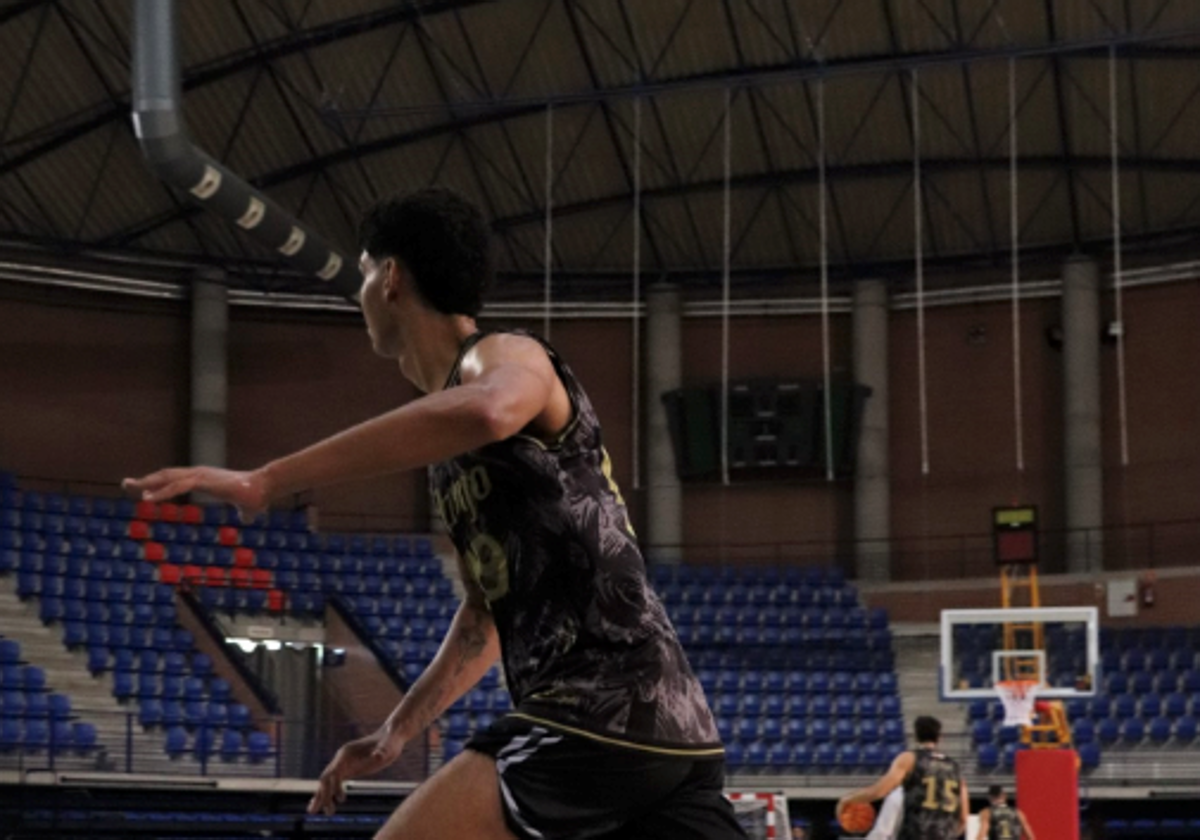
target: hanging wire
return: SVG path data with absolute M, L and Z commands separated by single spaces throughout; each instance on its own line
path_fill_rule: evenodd
M 818 197 L 821 318 L 823 374 L 823 410 L 826 474 L 827 481 L 834 481 L 834 471 L 832 429 L 832 403 L 830 343 L 827 232 L 826 158 L 825 119 L 825 82 L 823 77 L 818 79 L 817 86 L 818 167 L 819 181 Z
M 1115 45 L 1109 47 L 1109 91 L 1112 219 L 1114 258 L 1113 274 L 1115 314 L 1118 330 L 1116 337 L 1118 402 L 1121 466 L 1129 465 L 1129 449 L 1127 417 L 1125 347 L 1125 326 L 1123 318 L 1123 277 L 1121 221 L 1120 170 L 1118 150 L 1118 111 L 1116 50 Z
M 553 224 L 553 185 L 554 181 L 553 160 L 553 104 L 547 104 L 545 127 L 545 147 L 546 151 L 545 170 L 545 219 L 544 264 L 544 316 L 543 337 L 549 342 L 551 335 L 551 299 Z
M 1008 65 L 1009 127 L 1010 153 L 1010 209 L 1012 321 L 1014 407 L 1016 466 L 1018 472 L 1023 472 L 1025 468 L 1023 426 L 1023 401 L 1021 367 L 1020 294 L 1018 184 L 1018 138 L 1016 88 L 1016 61 L 1010 58 Z
M 633 101 L 634 144 L 633 157 L 633 231 L 631 331 L 632 337 L 632 392 L 631 396 L 632 412 L 632 485 L 634 489 L 640 489 L 640 425 L 641 421 L 640 380 L 641 351 L 640 338 L 639 309 L 641 301 L 640 269 L 641 259 L 641 152 L 642 118 L 641 97 L 635 97 Z
M 911 70 L 911 100 L 913 143 L 913 173 L 916 303 L 918 338 L 918 382 L 921 474 L 928 475 L 930 471 L 929 455 L 927 397 L 924 291 L 923 249 L 920 135 L 919 72 L 916 67 Z
M 724 148 L 723 152 L 724 180 L 723 209 L 723 258 L 721 382 L 721 472 L 723 485 L 729 485 L 729 463 L 728 454 L 729 432 L 729 341 L 730 315 L 731 214 L 731 154 L 732 150 L 731 113 L 732 91 L 728 86 L 725 90 L 724 113 Z

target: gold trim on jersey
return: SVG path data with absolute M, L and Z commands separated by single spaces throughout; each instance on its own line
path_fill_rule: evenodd
M 684 757 L 723 756 L 725 752 L 724 747 L 678 748 L 657 747 L 605 736 L 592 732 L 524 713 L 510 712 L 507 717 L 518 718 L 607 744 L 627 748 L 658 754 Z

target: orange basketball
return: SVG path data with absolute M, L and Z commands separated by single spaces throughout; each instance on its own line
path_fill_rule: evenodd
M 868 803 L 851 803 L 844 807 L 838 817 L 838 821 L 844 830 L 853 834 L 864 834 L 868 832 L 874 823 L 876 815 L 874 807 Z

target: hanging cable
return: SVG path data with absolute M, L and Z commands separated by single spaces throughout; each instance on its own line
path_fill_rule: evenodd
M 731 213 L 731 149 L 732 145 L 731 118 L 732 91 L 728 86 L 725 91 L 723 167 L 724 171 L 723 217 L 722 330 L 721 369 L 721 472 L 723 485 L 729 485 L 729 462 L 728 455 L 729 433 L 729 341 L 730 315 Z
M 642 120 L 641 97 L 635 97 L 633 101 L 633 201 L 632 290 L 631 323 L 632 345 L 632 427 L 631 431 L 632 447 L 632 485 L 634 489 L 640 489 L 640 427 L 641 423 L 640 376 L 640 332 L 639 313 L 641 301 L 640 271 L 641 253 L 641 146 Z
M 551 319 L 551 299 L 553 224 L 553 185 L 554 181 L 553 160 L 553 103 L 546 106 L 545 135 L 545 206 L 544 269 L 544 317 L 543 336 L 548 342 L 550 339 Z
M 923 250 L 920 132 L 919 73 L 917 67 L 911 70 L 911 100 L 913 143 L 913 174 L 916 302 L 918 338 L 918 384 L 921 475 L 928 475 L 930 470 L 929 457 L 926 375 Z
M 826 475 L 827 480 L 832 482 L 835 478 L 834 471 L 832 429 L 832 404 L 828 274 L 826 168 L 825 109 L 825 80 L 820 76 L 817 83 L 818 169 L 819 181 L 818 195 L 821 320 L 823 372 L 823 411 Z
M 1116 337 L 1117 361 L 1117 381 L 1121 464 L 1123 468 L 1129 464 L 1129 449 L 1127 417 L 1125 349 L 1125 326 L 1123 318 L 1123 282 L 1120 177 L 1118 132 L 1119 128 L 1116 59 L 1115 44 L 1109 47 L 1109 93 L 1112 219 L 1114 255 L 1113 274 L 1115 317 L 1118 329 Z
M 1018 173 L 1018 141 L 1016 87 L 1016 61 L 1010 57 L 1008 65 L 1009 127 L 1010 153 L 1010 252 L 1011 274 L 1014 407 L 1016 466 L 1018 472 L 1024 472 L 1023 405 L 1021 359 L 1019 240 Z

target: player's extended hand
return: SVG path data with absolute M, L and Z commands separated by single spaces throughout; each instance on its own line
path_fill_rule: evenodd
M 345 800 L 344 783 L 349 780 L 374 774 L 391 765 L 399 756 L 404 745 L 403 741 L 381 729 L 371 735 L 343 744 L 320 776 L 317 789 L 308 805 L 308 813 L 332 815 L 338 804 Z
M 261 472 L 241 472 L 209 467 L 166 468 L 137 479 L 127 478 L 122 483 L 123 489 L 131 493 L 137 493 L 142 499 L 153 502 L 162 502 L 193 491 L 203 492 L 237 507 L 244 520 L 248 521 L 266 510 L 269 502 L 269 492 L 265 478 Z

